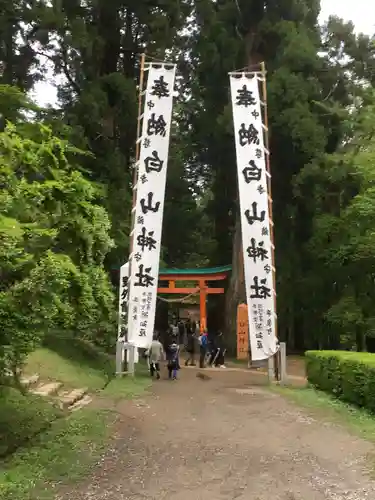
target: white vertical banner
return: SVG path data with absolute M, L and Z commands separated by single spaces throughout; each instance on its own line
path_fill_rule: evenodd
M 249 332 L 252 360 L 257 361 L 268 358 L 277 352 L 275 297 L 275 285 L 273 276 L 272 249 L 272 244 L 270 232 L 270 218 L 268 200 L 267 176 L 269 175 L 266 169 L 264 141 L 259 86 L 259 74 L 240 73 L 242 74 L 230 74 L 230 84 L 234 126 L 238 179 L 245 281 L 249 322 Z
M 119 294 L 119 309 L 118 316 L 119 314 L 118 329 L 118 339 L 125 339 L 126 334 L 127 318 L 128 294 L 129 265 L 129 261 L 121 266 L 120 271 Z
M 138 175 L 137 192 L 133 233 L 133 249 L 131 257 L 131 274 L 129 284 L 128 336 L 128 341 L 141 348 L 148 347 L 153 337 L 155 318 L 163 216 L 168 156 L 175 76 L 175 65 L 165 63 L 163 64 L 149 63 L 147 85 L 145 94 L 142 133 L 140 140 L 140 156 L 138 164 Z
M 127 262 L 121 266 L 120 271 L 119 301 L 119 312 L 118 335 L 118 340 L 125 341 L 126 337 L 128 322 L 128 296 L 129 266 L 129 262 Z M 137 363 L 138 361 L 138 351 L 136 350 L 134 354 L 134 362 Z M 125 352 L 123 349 L 122 354 L 122 362 L 125 358 Z

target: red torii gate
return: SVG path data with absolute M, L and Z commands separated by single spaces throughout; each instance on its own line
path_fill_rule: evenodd
M 159 274 L 159 282 L 168 282 L 168 287 L 158 286 L 158 293 L 163 294 L 178 294 L 189 295 L 199 293 L 200 303 L 200 325 L 201 333 L 207 326 L 207 312 L 206 303 L 207 295 L 212 294 L 225 294 L 225 288 L 209 287 L 206 282 L 225 280 L 231 270 L 231 266 L 223 266 L 222 267 L 195 269 L 160 269 Z M 194 287 L 182 287 L 176 286 L 176 282 L 180 282 L 192 281 L 197 283 Z

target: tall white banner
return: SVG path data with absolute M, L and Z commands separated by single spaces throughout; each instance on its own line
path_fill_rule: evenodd
M 139 163 L 138 168 L 137 200 L 135 210 L 135 221 L 133 237 L 133 251 L 131 257 L 131 273 L 129 285 L 128 340 L 138 347 L 144 348 L 149 346 L 153 336 L 155 317 L 163 214 L 170 132 L 172 113 L 175 72 L 175 65 L 167 64 L 149 64 L 144 110 Z
M 273 277 L 272 250 L 272 243 L 270 233 L 270 217 L 268 203 L 267 177 L 261 108 L 258 75 L 240 74 L 230 74 L 230 82 L 235 138 L 241 219 L 242 239 L 246 293 L 247 298 L 249 322 L 249 331 L 252 360 L 257 361 L 268 358 L 277 352 L 275 300 L 274 302 L 275 286 Z
M 128 262 L 121 266 L 120 271 L 119 297 L 119 310 L 118 335 L 118 339 L 124 339 L 126 335 L 127 317 L 128 293 L 129 266 Z

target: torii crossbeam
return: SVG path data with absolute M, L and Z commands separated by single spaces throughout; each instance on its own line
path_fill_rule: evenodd
M 159 282 L 168 282 L 168 286 L 158 286 L 158 293 L 163 294 L 178 294 L 189 295 L 199 293 L 200 303 L 200 325 L 201 333 L 207 326 L 207 307 L 206 302 L 208 294 L 225 294 L 225 288 L 212 287 L 207 285 L 207 282 L 222 281 L 226 279 L 231 270 L 231 266 L 223 266 L 222 267 L 195 269 L 160 269 L 159 274 Z M 188 281 L 197 283 L 194 287 L 188 287 L 176 286 L 176 283 Z

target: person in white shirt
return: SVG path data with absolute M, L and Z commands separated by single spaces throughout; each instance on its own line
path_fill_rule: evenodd
M 147 350 L 147 355 L 149 360 L 150 372 L 152 379 L 156 373 L 156 379 L 160 380 L 160 363 L 164 358 L 164 350 L 162 345 L 159 339 L 157 334 L 154 334 L 154 338 L 152 342 Z

